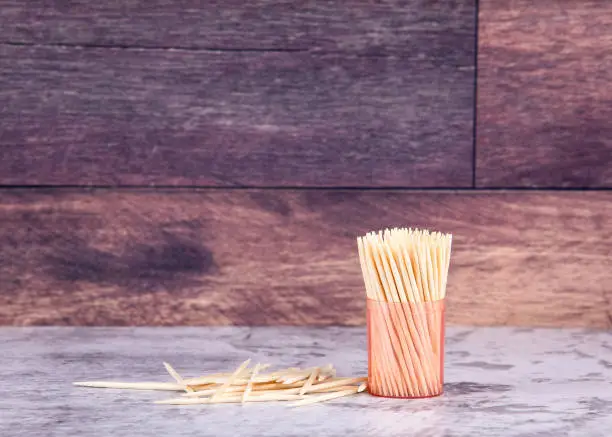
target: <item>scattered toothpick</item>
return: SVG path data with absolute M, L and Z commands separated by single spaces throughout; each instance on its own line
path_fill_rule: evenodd
M 166 369 L 171 376 L 175 379 L 178 384 L 184 387 L 185 391 L 189 392 L 193 392 L 194 391 L 190 386 L 186 385 L 183 379 L 169 363 L 165 362 L 163 362 L 163 364 Z
M 75 382 L 74 385 L 84 387 L 147 390 L 155 390 L 184 392 L 182 397 L 158 401 L 154 403 L 174 405 L 193 405 L 202 404 L 295 401 L 293 405 L 298 406 L 321 402 L 362 392 L 367 388 L 367 377 L 336 377 L 336 372 L 332 365 L 305 369 L 293 368 L 281 369 L 264 373 L 271 365 L 258 363 L 249 369 L 250 359 L 244 362 L 233 372 L 212 374 L 195 378 L 183 378 L 167 361 L 162 364 L 176 383 L 150 382 L 129 382 L 95 381 Z
M 253 380 L 257 375 L 260 369 L 261 366 L 258 362 L 255 367 L 245 389 L 243 393 L 242 400 L 243 403 L 247 401 L 249 393 L 252 391 L 253 385 Z

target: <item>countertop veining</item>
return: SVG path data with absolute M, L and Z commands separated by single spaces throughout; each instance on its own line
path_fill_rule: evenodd
M 169 381 L 161 362 L 167 360 L 186 376 L 231 369 L 247 358 L 282 366 L 334 363 L 341 375 L 365 375 L 367 371 L 365 328 L 203 328 L 0 328 L 0 379 L 0 435 L 57 436 L 310 436 L 476 436 L 608 436 L 612 431 L 612 332 L 509 328 L 448 328 L 446 343 L 446 375 L 445 394 L 439 398 L 419 400 L 397 400 L 377 398 L 365 394 L 301 408 L 293 408 L 281 403 L 272 404 L 173 406 L 154 405 L 151 401 L 169 397 L 170 393 L 74 388 L 71 381 L 96 379 Z

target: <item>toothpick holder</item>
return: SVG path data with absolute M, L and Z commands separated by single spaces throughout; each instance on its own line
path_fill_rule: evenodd
M 444 367 L 445 303 L 444 299 L 440 300 L 416 303 L 404 302 L 384 302 L 367 298 L 368 366 L 368 387 L 370 394 L 383 397 L 402 398 L 425 398 L 441 395 L 443 391 Z

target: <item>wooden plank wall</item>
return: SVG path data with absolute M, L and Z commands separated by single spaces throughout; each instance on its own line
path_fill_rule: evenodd
M 152 0 L 55 2 L 0 0 L 0 325 L 170 325 L 243 324 L 356 325 L 365 323 L 363 291 L 354 238 L 370 230 L 399 225 L 430 227 L 455 234 L 450 283 L 448 322 L 462 324 L 611 327 L 612 320 L 610 281 L 612 146 L 606 120 L 610 118 L 610 63 L 612 3 L 579 0 L 534 2 L 481 0 L 308 2 L 237 1 L 211 2 Z
M 612 187 L 612 10 L 612 2 L 596 0 L 541 0 L 534 2 L 527 0 L 497 1 L 481 1 L 479 35 L 477 170 L 477 187 L 531 187 L 554 188 L 572 187 L 589 188 Z
M 85 1 L 80 4 L 10 1 L 1 9 L 0 38 L 0 98 L 4 103 L 0 184 L 71 185 L 315 186 L 467 187 L 471 185 L 474 54 L 474 10 L 469 1 L 443 2 L 436 8 L 425 0 L 412 0 L 407 3 L 362 1 L 353 8 L 342 2 L 310 2 L 301 9 L 290 2 L 193 2 L 134 0 L 121 3 Z

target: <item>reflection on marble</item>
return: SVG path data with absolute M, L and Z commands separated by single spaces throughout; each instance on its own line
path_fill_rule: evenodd
M 196 406 L 154 406 L 150 401 L 167 397 L 167 393 L 86 389 L 70 386 L 73 380 L 96 379 L 133 380 L 168 380 L 161 363 L 165 359 L 187 376 L 232 368 L 248 357 L 282 366 L 333 363 L 343 375 L 365 375 L 367 368 L 365 329 L 361 328 L 0 328 L 0 379 L 0 435 L 57 436 L 267 436 L 429 436 L 433 437 L 470 436 L 612 436 L 612 333 L 575 330 L 554 330 L 514 328 L 448 328 L 445 395 L 438 398 L 411 401 L 376 398 L 366 394 L 302 408 L 292 408 L 284 404 L 267 404 Z

